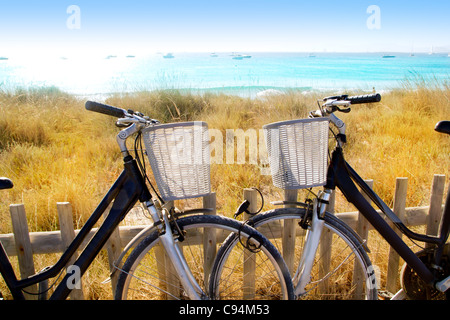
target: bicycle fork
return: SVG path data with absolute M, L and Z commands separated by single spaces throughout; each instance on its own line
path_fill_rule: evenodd
M 295 287 L 295 295 L 298 297 L 306 293 L 305 288 L 311 279 L 311 271 L 312 269 L 322 233 L 325 220 L 324 217 L 327 205 L 331 195 L 332 190 L 326 189 L 320 193 L 319 197 L 314 200 L 310 227 L 308 229 L 305 241 L 304 249 L 295 275 L 293 279 L 294 284 L 298 284 Z
M 184 289 L 191 300 L 203 300 L 203 291 L 195 279 L 188 265 L 180 248 L 176 243 L 168 217 L 168 212 L 165 208 L 159 213 L 154 204 L 150 202 L 146 202 L 145 205 L 152 218 L 156 223 L 160 233 L 159 237 L 167 255 L 172 263 L 175 270 Z

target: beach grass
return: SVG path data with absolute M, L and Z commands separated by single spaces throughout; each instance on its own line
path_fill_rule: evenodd
M 30 231 L 47 231 L 59 229 L 55 202 L 70 202 L 73 206 L 75 227 L 80 228 L 122 170 L 121 156 L 115 141 L 115 134 L 120 130 L 113 125 L 116 119 L 84 110 L 84 100 L 51 87 L 39 89 L 20 89 L 0 92 L 0 175 L 12 179 L 15 186 L 10 190 L 3 190 L 0 202 L 0 233 L 12 233 L 8 206 L 13 203 L 24 203 Z M 392 206 L 395 177 L 407 177 L 409 181 L 406 206 L 411 207 L 429 204 L 431 182 L 434 174 L 444 174 L 449 178 L 450 158 L 450 138 L 433 130 L 438 121 L 450 118 L 450 83 L 413 79 L 402 84 L 402 88 L 385 93 L 380 103 L 354 106 L 351 113 L 338 115 L 347 123 L 348 143 L 345 149 L 346 159 L 364 179 L 374 179 L 374 188 L 384 201 Z M 105 102 L 126 109 L 137 110 L 162 122 L 172 122 L 196 120 L 206 121 L 211 129 L 217 129 L 225 135 L 227 129 L 260 129 L 265 124 L 283 120 L 303 118 L 318 105 L 315 101 L 328 93 L 290 91 L 284 94 L 255 99 L 212 93 L 197 94 L 175 90 L 160 90 L 118 94 L 108 97 Z M 257 187 L 263 192 L 265 203 L 282 198 L 283 192 L 272 185 L 271 176 L 261 175 L 261 167 L 253 164 L 228 164 L 224 161 L 211 167 L 212 190 L 217 193 L 217 211 L 231 217 L 242 200 L 242 188 Z M 111 298 L 100 282 L 109 276 L 107 265 L 90 272 L 87 280 L 90 284 L 88 299 Z M 338 199 L 336 210 L 342 212 L 354 210 L 346 201 Z M 361 92 L 347 92 L 354 95 Z M 181 206 L 189 206 L 185 201 Z M 43 260 L 39 264 L 49 263 Z

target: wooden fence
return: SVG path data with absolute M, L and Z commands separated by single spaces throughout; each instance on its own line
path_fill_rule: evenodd
M 78 230 L 74 230 L 71 203 L 64 202 L 57 205 L 60 227 L 60 231 L 42 232 L 29 232 L 27 224 L 25 209 L 23 204 L 14 204 L 9 207 L 12 221 L 13 233 L 0 235 L 0 240 L 9 256 L 17 256 L 21 278 L 25 278 L 35 273 L 33 254 L 43 254 L 62 253 L 74 238 Z M 408 226 L 426 225 L 426 234 L 437 236 L 441 219 L 442 213 L 445 184 L 445 175 L 434 175 L 429 206 L 406 208 L 407 178 L 397 178 L 393 207 L 394 213 Z M 111 271 L 115 262 L 125 245 L 146 226 L 141 225 L 133 226 L 120 226 L 112 235 L 104 249 L 107 250 Z M 293 271 L 293 250 L 295 246 L 295 236 L 299 229 L 295 224 L 286 223 L 280 233 L 283 244 L 283 256 L 289 268 Z M 372 227 L 359 212 L 335 213 L 342 220 L 355 230 L 370 246 L 369 231 Z M 389 253 L 389 260 L 387 272 L 386 291 L 393 293 L 399 289 L 397 282 L 400 259 L 396 252 L 391 249 Z M 257 190 L 252 189 L 244 189 L 244 199 L 249 200 L 256 211 Z M 215 208 L 216 204 L 215 192 L 203 198 L 203 207 L 208 208 Z M 285 201 L 297 201 L 297 190 L 284 190 Z M 72 291 L 71 299 L 83 299 L 83 289 Z M 93 229 L 85 241 L 84 246 L 88 243 L 97 230 Z M 328 211 L 334 212 L 334 195 Z M 32 292 L 39 292 L 36 286 L 26 290 Z M 366 183 L 372 186 L 374 181 L 370 180 Z M 111 279 L 113 289 L 115 284 L 115 279 Z M 31 295 L 26 298 L 34 299 L 36 295 Z M 212 260 L 212 257 L 205 257 L 205 260 Z

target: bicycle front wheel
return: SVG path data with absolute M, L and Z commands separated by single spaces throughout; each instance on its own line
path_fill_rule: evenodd
M 236 268 L 232 277 L 233 285 L 226 289 L 220 298 L 227 299 L 290 299 L 294 298 L 293 285 L 287 267 L 276 248 L 256 230 L 235 220 L 215 215 L 198 215 L 181 218 L 177 220 L 178 227 L 185 232 L 185 240 L 176 242 L 182 252 L 187 265 L 197 284 L 202 291 L 201 296 L 205 299 L 211 299 L 209 280 L 213 263 L 218 260 L 224 262 L 228 259 L 215 259 L 217 249 L 229 235 L 238 235 L 245 247 L 235 246 L 232 251 L 240 260 L 235 262 Z M 189 299 L 181 285 L 173 266 L 166 254 L 158 236 L 158 232 L 154 230 L 132 250 L 123 266 L 119 268 L 120 272 L 115 293 L 115 299 Z M 248 270 L 250 264 L 252 268 L 252 281 L 249 281 L 249 274 L 244 274 L 242 270 Z
M 354 299 L 377 299 L 377 287 L 375 274 L 370 260 L 359 237 L 344 223 L 333 215 L 327 212 L 325 216 L 324 228 L 310 276 L 310 281 L 303 292 L 294 292 L 302 299 L 324 300 L 329 299 L 337 300 Z M 299 226 L 299 222 L 303 220 L 307 210 L 300 208 L 283 208 L 272 210 L 255 216 L 248 222 L 273 243 L 283 255 L 291 270 L 291 275 L 294 276 L 303 252 L 306 231 Z M 283 253 L 283 226 L 288 223 L 294 224 L 296 228 L 295 237 L 291 241 L 289 252 L 286 247 Z M 224 251 L 233 249 L 233 239 L 223 245 Z M 299 279 L 293 279 L 295 287 Z

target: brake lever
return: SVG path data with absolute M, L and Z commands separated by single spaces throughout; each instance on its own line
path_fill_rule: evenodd
M 121 128 L 125 128 L 130 126 L 133 124 L 141 122 L 140 119 L 138 119 L 134 116 L 132 117 L 119 118 L 116 122 L 116 126 Z
M 351 112 L 351 108 L 342 109 L 338 107 L 336 107 L 337 111 L 344 113 L 348 113 Z
M 116 121 L 115 125 L 117 126 L 115 127 L 124 128 L 128 127 L 132 125 L 132 123 L 123 123 L 119 121 Z

